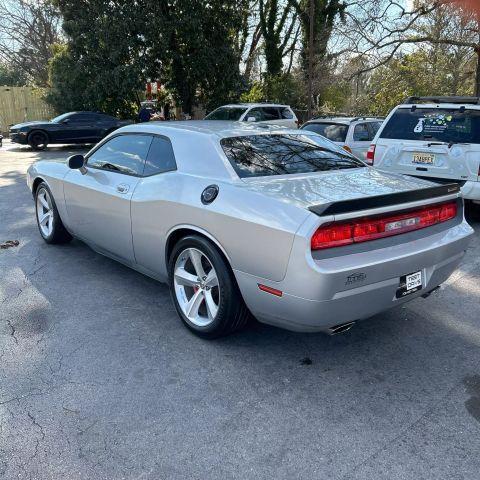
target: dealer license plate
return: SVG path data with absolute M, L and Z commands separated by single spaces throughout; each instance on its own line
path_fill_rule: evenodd
M 400 284 L 397 290 L 396 294 L 396 298 L 402 298 L 406 296 L 414 293 L 422 289 L 423 283 L 422 275 L 422 271 L 419 271 L 400 277 Z

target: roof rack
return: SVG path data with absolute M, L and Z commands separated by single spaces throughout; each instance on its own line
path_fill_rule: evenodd
M 423 97 L 419 96 L 411 96 L 406 99 L 403 103 L 404 104 L 429 103 L 436 103 L 443 104 L 441 103 L 462 104 L 480 104 L 480 97 L 466 96 L 427 96 Z
M 360 120 L 384 120 L 385 118 L 386 117 L 370 116 L 358 116 L 360 117 L 356 117 L 352 118 L 351 122 L 354 122 Z

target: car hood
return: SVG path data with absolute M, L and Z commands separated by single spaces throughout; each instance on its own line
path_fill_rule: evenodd
M 289 203 L 294 203 L 306 208 L 316 205 L 327 204 L 333 202 L 415 190 L 435 186 L 432 182 L 403 175 L 386 173 L 368 167 L 350 170 L 341 170 L 296 176 L 249 178 L 243 179 L 248 188 L 268 196 L 272 196 Z
M 51 122 L 45 121 L 29 121 L 31 122 L 18 123 L 20 124 L 13 125 L 9 128 L 12 130 L 13 129 L 19 129 L 25 127 L 32 126 L 47 125 L 51 124 Z

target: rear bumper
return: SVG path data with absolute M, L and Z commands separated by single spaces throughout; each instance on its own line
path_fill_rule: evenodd
M 442 232 L 406 243 L 385 248 L 314 261 L 310 254 L 305 254 L 306 246 L 300 237 L 295 241 L 286 278 L 281 282 L 273 282 L 236 271 L 235 275 L 244 298 L 251 311 L 260 321 L 291 330 L 308 332 L 323 331 L 333 326 L 352 321 L 364 319 L 404 303 L 432 290 L 446 280 L 458 266 L 464 254 L 474 230 L 465 221 Z M 423 274 L 423 289 L 402 299 L 395 299 L 401 276 L 420 270 Z M 265 284 L 283 292 L 282 298 L 258 290 L 258 283 Z
M 461 191 L 464 198 L 468 200 L 473 200 L 479 202 L 480 202 L 480 181 L 468 181 L 461 187 Z

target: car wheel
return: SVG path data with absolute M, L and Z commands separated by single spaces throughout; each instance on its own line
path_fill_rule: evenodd
M 39 131 L 34 131 L 29 134 L 28 139 L 28 143 L 32 149 L 37 150 L 44 150 L 48 145 L 48 136 L 45 132 Z
M 51 244 L 57 244 L 66 243 L 70 241 L 72 237 L 65 228 L 61 220 L 51 192 L 46 183 L 42 182 L 36 190 L 35 195 L 36 214 L 37 224 L 41 235 L 45 242 Z
M 211 242 L 201 236 L 190 236 L 182 239 L 175 245 L 169 261 L 169 283 L 174 303 L 177 311 L 184 324 L 197 335 L 206 338 L 214 338 L 231 333 L 244 327 L 250 318 L 250 314 L 241 295 L 232 272 L 223 256 Z

